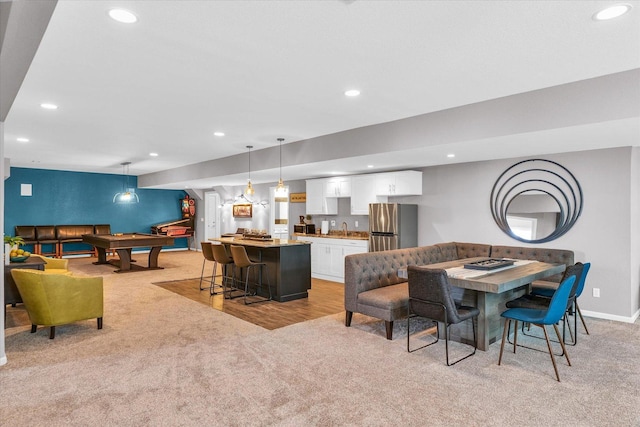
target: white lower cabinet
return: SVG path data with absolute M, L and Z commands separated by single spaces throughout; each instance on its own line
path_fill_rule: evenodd
M 298 236 L 297 239 L 311 242 L 311 269 L 312 277 L 332 281 L 340 282 L 344 283 L 344 259 L 346 255 L 368 252 L 368 240 L 347 239 Z

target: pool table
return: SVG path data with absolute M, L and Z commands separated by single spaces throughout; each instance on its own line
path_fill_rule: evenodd
M 83 235 L 83 242 L 95 246 L 98 253 L 98 261 L 93 264 L 112 264 L 120 267 L 115 272 L 119 273 L 144 270 L 161 269 L 158 265 L 158 256 L 163 246 L 170 246 L 174 244 L 173 237 L 140 233 L 116 233 L 114 234 L 87 234 Z M 150 249 L 147 267 L 132 264 L 131 256 L 132 248 L 138 248 L 140 247 L 149 247 Z M 119 260 L 107 260 L 106 250 L 115 250 L 119 257 Z

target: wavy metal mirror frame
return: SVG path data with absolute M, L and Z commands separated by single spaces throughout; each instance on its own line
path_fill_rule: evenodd
M 531 159 L 518 162 L 503 172 L 497 180 L 491 192 L 490 201 L 492 215 L 499 228 L 511 237 L 522 242 L 535 243 L 542 243 L 554 240 L 565 234 L 575 223 L 582 212 L 583 204 L 583 194 L 579 183 L 571 172 L 560 164 L 549 160 L 539 159 Z M 552 233 L 544 237 L 536 239 L 526 239 L 515 234 L 507 222 L 507 214 L 509 207 L 515 198 L 526 193 L 532 194 L 545 194 L 551 197 L 557 204 L 559 208 L 559 213 L 555 229 Z

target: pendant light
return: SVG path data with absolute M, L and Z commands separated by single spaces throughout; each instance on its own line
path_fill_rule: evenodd
M 254 146 L 249 145 L 245 147 L 248 148 L 249 152 L 249 177 L 247 186 L 244 192 L 244 193 L 248 195 L 252 195 L 256 192 L 255 191 L 252 186 L 251 179 L 251 167 L 250 156 L 251 150 Z
M 282 197 L 286 196 L 287 190 L 284 184 L 282 177 L 282 143 L 284 140 L 284 138 L 278 138 L 279 146 L 279 155 L 280 159 L 279 168 L 279 180 L 275 190 L 275 195 L 278 197 Z
M 123 169 L 123 187 L 122 191 L 115 194 L 113 198 L 113 203 L 123 204 L 132 203 L 138 203 L 139 201 L 138 195 L 135 192 L 135 188 L 129 188 L 128 176 L 129 172 L 129 166 L 132 162 L 122 162 L 121 165 Z

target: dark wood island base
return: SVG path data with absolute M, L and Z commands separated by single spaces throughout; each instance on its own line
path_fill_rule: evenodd
M 211 241 L 220 242 L 226 246 L 235 245 L 244 246 L 249 257 L 253 260 L 266 263 L 273 295 L 273 301 L 284 302 L 308 297 L 308 291 L 311 287 L 311 266 L 310 243 L 295 240 L 277 239 L 262 241 L 230 237 L 226 238 L 210 239 Z

